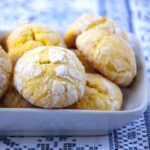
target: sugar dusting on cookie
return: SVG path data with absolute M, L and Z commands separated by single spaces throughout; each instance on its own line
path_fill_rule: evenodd
M 69 71 L 70 76 L 73 77 L 73 78 L 78 80 L 81 81 L 83 77 L 82 78 L 82 73 L 80 71 L 70 68 Z
M 47 108 L 60 108 L 65 107 L 72 104 L 77 101 L 84 94 L 85 80 L 85 71 L 80 61 L 78 60 L 76 55 L 68 50 L 63 48 L 51 46 L 52 47 L 45 47 L 44 51 L 41 50 L 39 54 L 40 48 L 37 52 L 33 53 L 27 53 L 20 58 L 16 65 L 15 69 L 15 73 L 14 77 L 15 85 L 21 95 L 31 103 L 37 106 Z M 37 86 L 40 84 L 39 88 Z M 25 89 L 24 87 L 25 84 Z
M 52 89 L 53 103 L 55 105 L 61 100 L 64 94 L 65 90 L 64 86 L 59 82 L 57 81 L 53 81 Z
M 67 86 L 67 90 L 68 102 L 67 102 L 69 106 L 72 102 L 69 100 L 71 99 L 76 102 L 78 100 L 75 88 L 75 86 L 68 83 Z
M 65 57 L 65 52 L 56 50 L 52 48 L 50 48 L 49 53 L 49 58 L 52 63 L 59 62 L 67 62 L 67 61 Z

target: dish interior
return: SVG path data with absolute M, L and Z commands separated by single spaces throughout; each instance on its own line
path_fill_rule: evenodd
M 128 34 L 129 40 L 129 42 L 132 48 L 135 53 L 136 60 L 137 64 L 137 75 L 132 83 L 129 87 L 121 88 L 123 93 L 123 105 L 121 111 L 125 111 L 140 109 L 145 108 L 147 104 L 147 81 L 145 67 L 144 62 L 144 58 L 143 53 L 141 49 L 139 41 L 136 37 L 136 36 L 130 33 Z M 7 32 L 8 31 L 3 31 L 1 37 L 2 38 Z M 38 109 L 36 108 L 37 109 L 32 109 L 32 111 L 36 111 Z M 62 31 L 61 33 L 60 32 L 61 36 L 63 35 Z M 17 110 L 23 110 L 18 108 L 17 108 Z M 13 109 L 11 108 L 7 108 L 7 110 L 9 109 Z M 63 111 L 69 111 L 67 110 L 63 109 L 65 110 Z M 72 110 L 75 111 L 79 111 L 77 110 Z M 111 111 L 107 111 L 107 113 L 109 112 Z M 120 111 L 116 111 L 119 112 L 121 112 Z M 3 109 L 5 108 L 0 108 Z M 103 111 L 98 111 L 101 112 Z

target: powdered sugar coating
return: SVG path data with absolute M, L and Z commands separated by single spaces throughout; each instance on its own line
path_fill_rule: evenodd
M 12 75 L 12 64 L 10 58 L 7 53 L 3 50 L 1 46 L 0 47 L 0 98 L 3 96 L 8 88 L 8 86 L 9 86 Z
M 79 91 L 81 92 L 81 96 L 78 98 L 82 98 L 84 94 L 84 86 L 81 81 L 80 83 L 79 81 Z
M 98 74 L 91 74 L 87 73 L 86 75 L 87 77 L 87 81 L 85 89 L 85 92 L 83 98 L 82 98 L 76 103 L 72 106 L 70 107 L 77 109 L 97 110 L 112 110 L 110 111 L 120 110 L 122 103 L 122 95 L 121 91 L 117 85 Z
M 113 111 L 117 110 L 120 106 L 119 102 L 117 101 L 110 101 L 108 100 L 107 102 L 110 106 L 112 111 Z
M 70 102 L 70 99 L 73 99 L 74 102 L 78 101 L 77 93 L 76 92 L 75 86 L 70 84 L 67 84 L 67 91 L 68 101 L 68 105 L 69 105 L 73 104 Z
M 70 66 L 72 67 L 76 67 L 76 63 L 71 59 L 69 59 Z
M 26 53 L 20 58 L 15 67 L 15 71 L 14 80 L 15 85 L 20 94 L 31 103 L 37 106 L 47 108 L 60 108 L 65 107 L 74 103 L 78 100 L 78 98 L 83 96 L 84 92 L 85 80 L 85 72 L 84 68 L 81 63 L 78 59 L 75 54 L 64 48 L 50 46 L 50 47 L 45 46 L 45 47 L 38 48 Z
M 16 65 L 15 71 L 18 73 L 20 73 L 20 77 L 21 76 L 25 78 L 27 79 L 25 80 L 29 80 L 34 78 L 40 75 L 42 71 L 41 70 L 38 66 L 39 65 L 35 62 L 39 62 L 39 56 L 34 56 L 36 57 L 32 57 L 32 59 L 28 59 L 26 64 L 26 62 L 20 63 L 20 65 Z M 34 53 L 30 53 L 29 51 L 28 55 L 32 54 Z M 38 49 L 37 52 L 39 52 Z
M 64 86 L 59 82 L 58 81 L 54 81 L 52 87 L 53 103 L 55 105 L 61 101 L 62 97 L 63 95 L 64 97 L 65 90 Z
M 49 52 L 49 58 L 52 63 L 59 62 L 66 62 L 67 61 L 65 57 L 65 52 L 58 51 L 54 49 L 50 49 Z
M 36 68 L 36 64 L 32 63 L 30 63 L 30 65 L 29 63 L 21 73 L 23 77 L 24 76 L 27 80 L 32 79 L 40 75 L 42 71 L 40 68 Z
M 74 82 L 74 80 L 68 75 L 68 71 L 66 66 L 65 65 L 61 65 L 57 67 L 56 70 L 56 76 L 61 77 L 67 79 L 72 82 Z
M 34 56 L 34 57 L 28 59 L 27 62 L 26 61 L 23 61 L 22 57 L 18 60 L 18 62 L 17 62 L 19 65 L 17 65 L 15 66 L 15 70 L 16 72 L 22 72 L 24 69 L 26 65 L 30 64 L 30 63 L 36 63 L 36 62 L 39 62 L 39 56 Z M 24 56 L 32 54 L 30 51 L 24 54 Z M 34 50 L 33 50 L 34 51 Z M 35 53 L 35 52 L 34 52 Z
M 67 68 L 65 65 L 61 65 L 57 67 L 56 70 L 56 75 L 59 76 L 64 76 L 68 75 Z
M 120 37 L 101 30 L 96 30 L 92 29 L 87 31 L 86 31 L 79 35 L 76 41 L 76 44 L 78 49 L 95 69 L 97 69 L 99 72 L 112 81 L 122 86 L 126 86 L 130 84 L 133 80 L 136 74 L 136 61 L 134 53 L 127 42 Z
M 46 46 L 41 46 L 39 47 L 34 49 L 27 52 L 28 55 L 31 54 L 29 55 L 34 54 L 38 52 L 39 53 L 43 51 L 44 51 L 44 50 Z M 26 55 L 26 54 L 27 53 L 23 54 Z
M 21 93 L 21 91 L 23 88 L 24 87 L 24 84 L 22 79 L 18 77 L 15 78 L 14 84 L 17 84 L 17 90 Z M 15 81 L 17 81 L 15 82 Z M 16 82 L 18 82 L 16 83 Z
M 67 57 L 69 60 L 69 62 L 72 67 L 76 67 L 76 66 L 80 67 L 81 70 L 85 68 L 84 67 L 80 61 L 76 56 L 76 54 L 69 50 L 68 49 Z
M 5 59 L 4 58 L 0 58 L 0 66 L 4 63 Z
M 54 31 L 51 28 L 44 24 L 40 23 L 23 23 L 19 25 L 12 30 L 10 32 L 6 37 L 4 41 L 6 46 L 7 47 L 5 47 L 11 58 L 13 63 L 13 65 L 15 65 L 18 59 L 26 52 L 34 49 L 35 48 L 42 46 L 61 46 L 66 47 L 64 42 L 60 36 Z M 34 53 L 34 52 L 35 51 L 31 52 Z M 42 52 L 42 49 L 41 50 Z
M 117 94 L 116 89 L 115 89 L 113 84 L 112 84 L 106 80 L 103 80 L 104 86 L 106 86 L 106 88 L 109 92 L 109 94 L 112 99 L 116 98 Z
M 80 71 L 70 68 L 69 71 L 70 76 L 73 77 L 73 78 L 78 80 L 81 81 L 83 77 L 82 78 L 82 73 Z
M 112 34 L 115 34 L 127 40 L 126 35 L 126 33 L 115 23 L 111 20 L 105 17 L 96 15 L 94 14 L 85 14 L 78 19 L 70 26 L 65 35 L 65 42 L 66 42 L 68 47 L 71 48 L 75 47 L 76 45 L 76 38 L 81 34 L 84 32 L 92 29 L 97 30 L 102 30 Z

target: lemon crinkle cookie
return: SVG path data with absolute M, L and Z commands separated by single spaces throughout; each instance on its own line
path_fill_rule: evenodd
M 96 73 L 96 71 L 88 62 L 81 53 L 81 52 L 75 49 L 72 49 L 72 52 L 74 52 L 85 68 L 85 71 L 88 73 Z
M 104 31 L 106 31 L 112 34 L 115 34 L 123 38 L 128 41 L 127 35 L 126 34 L 116 23 L 105 17 L 100 16 L 93 14 L 85 14 L 78 19 L 70 26 L 65 35 L 65 41 L 68 47 L 70 48 L 75 47 L 76 38 L 82 33 L 85 31 L 92 29 L 100 29 Z
M 13 85 L 11 85 L 8 91 L 3 99 L 3 103 L 5 107 L 12 108 L 33 108 L 34 106 L 32 105 L 20 95 Z
M 105 78 L 98 74 L 91 74 L 87 73 L 86 76 L 87 79 L 85 88 L 85 92 L 84 97 L 70 107 L 68 108 L 74 109 L 91 110 L 103 110 L 107 111 L 112 110 L 112 111 L 119 110 L 121 109 L 122 101 L 122 93 L 120 89 L 117 85 Z
M 82 98 L 84 94 L 85 82 L 86 81 L 85 76 L 85 72 L 84 68 L 79 60 L 74 53 L 67 49 L 59 47 L 49 46 L 43 46 L 27 52 L 20 58 L 16 64 L 14 72 L 14 84 L 20 94 L 27 100 L 32 104 L 40 107 L 49 108 L 60 108 L 68 106 L 78 101 L 78 98 Z
M 65 47 L 65 43 L 64 42 L 57 33 L 52 30 L 51 28 L 46 25 L 39 23 L 24 23 L 20 25 L 19 25 L 16 27 L 4 38 L 3 43 L 4 46 L 8 52 L 9 56 L 10 55 L 14 65 L 16 62 L 25 52 L 38 47 L 41 46 L 60 46 Z
M 11 80 L 12 74 L 12 63 L 10 58 L 7 53 L 3 50 L 1 46 L 0 47 L 0 98 L 4 95 L 9 86 Z
M 131 48 L 127 42 L 120 37 L 114 34 L 111 34 L 107 32 L 100 30 L 96 30 L 91 30 L 85 31 L 85 32 L 78 36 L 76 43 L 78 49 L 94 68 L 96 69 L 106 77 L 116 83 L 122 86 L 126 86 L 130 84 L 133 80 L 136 74 L 136 62 L 133 50 Z

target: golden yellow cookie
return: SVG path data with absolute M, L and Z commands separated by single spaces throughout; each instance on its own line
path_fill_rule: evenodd
M 9 86 L 12 75 L 12 63 L 10 58 L 7 53 L 3 50 L 1 46 L 0 47 L 0 98 L 3 96 L 8 88 L 8 86 Z
M 33 108 L 34 106 L 32 105 L 26 100 L 22 97 L 14 87 L 14 86 L 11 85 L 11 86 L 3 99 L 4 106 L 10 108 Z
M 134 53 L 127 42 L 120 37 L 101 30 L 91 30 L 93 29 L 86 31 L 80 35 L 78 37 L 76 43 L 78 49 L 90 63 L 93 67 L 94 67 L 101 73 L 109 79 L 120 85 L 125 86 L 129 85 L 132 81 L 136 74 L 136 63 Z
M 127 36 L 125 32 L 115 23 L 109 19 L 105 17 L 97 16 L 99 15 L 90 14 L 86 14 L 84 15 L 78 19 L 70 26 L 65 35 L 65 41 L 68 47 L 70 48 L 75 47 L 75 43 L 77 36 L 81 34 L 84 31 L 91 29 L 100 29 L 108 32 L 112 34 L 115 34 L 122 37 L 126 40 L 127 40 Z
M 120 89 L 117 85 L 105 78 L 98 74 L 86 74 L 87 81 L 86 82 L 85 92 L 84 97 L 77 102 L 78 103 L 73 104 L 70 108 L 76 109 L 91 110 L 107 110 L 105 111 L 112 110 L 120 110 L 122 103 L 122 93 Z
M 89 64 L 87 60 L 86 61 L 84 57 L 80 52 L 80 51 L 73 49 L 72 52 L 74 52 L 78 58 L 82 63 L 85 68 L 85 71 L 88 73 L 96 73 L 96 70 Z
M 25 52 L 38 47 L 41 46 L 60 46 L 65 47 L 65 45 L 63 41 L 57 33 L 55 32 L 49 27 L 43 24 L 39 23 L 26 23 L 19 25 L 12 30 L 6 37 L 3 43 L 5 43 L 6 50 L 7 50 L 9 55 L 10 55 L 13 62 L 14 65 L 16 62 Z
M 78 101 L 78 98 L 80 98 L 84 95 L 85 81 L 86 81 L 85 76 L 85 72 L 84 68 L 79 60 L 74 53 L 67 49 L 59 47 L 49 46 L 43 46 L 27 52 L 17 61 L 14 72 L 14 84 L 17 89 L 22 96 L 32 104 L 40 107 L 49 108 L 62 108 L 70 105 Z

